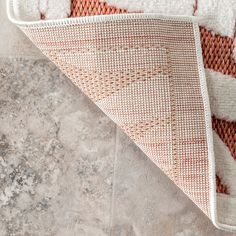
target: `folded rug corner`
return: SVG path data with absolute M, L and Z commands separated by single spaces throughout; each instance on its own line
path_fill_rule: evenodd
M 54 62 L 68 77 L 77 86 L 134 141 L 141 150 L 207 215 L 218 228 L 232 231 L 236 230 L 236 105 L 235 21 L 236 17 L 236 3 L 232 0 L 217 1 L 187 0 L 174 1 L 112 0 L 63 0 L 59 1 L 51 0 L 8 0 L 8 15 L 48 58 Z

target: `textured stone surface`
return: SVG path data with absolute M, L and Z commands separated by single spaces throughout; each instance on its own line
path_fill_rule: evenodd
M 0 236 L 101 236 L 105 235 L 122 236 L 229 236 L 236 235 L 215 229 L 208 218 L 149 160 L 145 156 L 112 122 L 73 85 L 59 71 L 53 64 L 44 59 L 42 55 L 22 33 L 7 20 L 5 12 L 5 1 L 0 1 L 0 150 Z
M 0 66 L 0 189 L 0 228 L 3 232 L 1 235 L 107 235 L 109 230 L 112 183 L 113 161 L 115 147 L 115 125 L 106 117 L 60 73 L 51 62 L 43 60 L 31 61 L 22 59 L 12 60 L 0 59 Z

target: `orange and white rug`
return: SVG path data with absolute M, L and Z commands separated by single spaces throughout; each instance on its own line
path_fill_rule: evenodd
M 157 166 L 161 168 L 212 221 L 217 228 L 228 230 L 236 230 L 236 102 L 236 53 L 234 40 L 235 34 L 236 4 L 234 0 L 177 0 L 172 1 L 158 0 L 109 0 L 105 1 L 95 0 L 8 0 L 8 16 L 42 51 L 52 61 L 99 107 L 126 133 Z

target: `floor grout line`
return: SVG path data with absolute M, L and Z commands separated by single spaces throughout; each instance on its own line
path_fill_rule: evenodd
M 113 161 L 113 167 L 112 184 L 112 188 L 111 199 L 110 214 L 109 231 L 109 235 L 111 236 L 112 234 L 113 221 L 114 205 L 115 189 L 115 184 L 116 168 L 117 160 L 118 156 L 117 158 L 118 141 L 118 129 L 116 124 L 115 129 L 115 149 Z

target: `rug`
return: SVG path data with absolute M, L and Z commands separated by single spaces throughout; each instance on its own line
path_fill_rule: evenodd
M 96 0 L 31 0 L 8 0 L 8 16 L 35 44 L 54 63 L 106 114 L 119 126 L 156 165 L 210 218 L 216 227 L 226 230 L 236 230 L 236 78 L 236 52 L 234 48 L 236 9 L 236 3 L 232 0 L 215 1 L 191 0 L 168 1 L 162 0 L 108 0 L 104 1 Z

